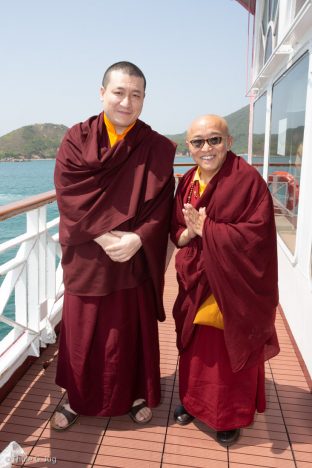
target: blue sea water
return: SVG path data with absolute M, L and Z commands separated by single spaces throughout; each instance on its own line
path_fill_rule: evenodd
M 55 160 L 35 160 L 24 162 L 4 162 L 0 163 L 0 206 L 21 200 L 34 195 L 49 191 L 53 189 L 53 176 L 55 164 Z M 13 238 L 21 234 L 25 231 L 26 223 L 26 215 L 22 214 L 13 218 L 0 222 L 0 243 Z M 57 211 L 56 202 L 48 206 L 48 219 L 51 219 L 57 215 Z M 1 262 L 4 259 L 0 257 Z

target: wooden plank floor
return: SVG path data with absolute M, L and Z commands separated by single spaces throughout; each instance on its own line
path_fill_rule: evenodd
M 207 467 L 216 468 L 249 468 L 253 467 L 312 468 L 312 397 L 280 315 L 277 321 L 278 332 L 282 350 L 279 356 L 266 364 L 266 380 L 268 407 L 265 414 L 257 414 L 253 426 L 244 429 L 238 442 L 228 449 L 221 447 L 215 440 L 215 433 L 197 420 L 184 428 L 175 424 L 172 415 L 173 410 L 178 401 L 177 356 L 174 326 L 171 316 L 171 311 L 177 288 L 175 280 L 174 263 L 173 258 L 167 271 L 165 295 L 167 322 L 160 324 L 162 387 L 163 401 L 154 412 L 153 420 L 146 426 L 135 425 L 128 416 L 109 418 L 80 417 L 77 423 L 66 432 L 58 433 L 50 430 L 49 419 L 64 395 L 54 384 L 55 360 L 57 349 L 55 345 L 49 347 L 29 370 L 0 406 L 0 451 L 4 449 L 10 441 L 16 440 L 25 450 L 28 457 L 13 465 L 50 468 L 55 465 L 61 468 L 106 467 L 147 468 Z M 43 363 L 49 360 L 51 364 L 43 370 Z

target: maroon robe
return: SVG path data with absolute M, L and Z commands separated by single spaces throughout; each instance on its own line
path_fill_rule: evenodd
M 278 303 L 276 233 L 272 200 L 265 182 L 256 170 L 235 154 L 228 152 L 224 163 L 219 172 L 213 177 L 200 198 L 190 200 L 197 209 L 205 206 L 207 216 L 204 226 L 202 238 L 198 235 L 179 251 L 176 257 L 176 264 L 179 292 L 173 310 L 177 332 L 177 342 L 180 352 L 180 394 L 182 402 L 189 412 L 217 430 L 226 430 L 251 424 L 256 405 L 261 412 L 265 408 L 264 388 L 264 361 L 276 355 L 279 349 L 274 323 L 276 307 Z M 182 208 L 188 199 L 190 188 L 196 168 L 192 168 L 181 180 L 176 195 L 172 226 L 172 239 L 176 244 L 185 227 Z M 224 332 L 207 326 L 194 325 L 193 321 L 199 307 L 212 292 L 224 317 Z M 251 391 L 242 391 L 241 380 Z M 200 396 L 201 403 L 196 402 Z
M 110 148 L 102 113 L 82 123 L 75 125 L 65 136 L 58 153 L 55 171 L 55 184 L 60 217 L 60 238 L 65 289 L 64 314 L 60 342 L 60 352 L 56 382 L 68 390 L 69 401 L 73 409 L 81 414 L 110 416 L 128 411 L 134 398 L 145 398 L 151 406 L 155 406 L 160 398 L 157 318 L 164 321 L 165 315 L 162 300 L 166 251 L 174 186 L 172 166 L 175 152 L 175 144 L 138 120 L 123 140 Z M 138 233 L 142 241 L 142 247 L 129 261 L 121 263 L 112 261 L 93 239 L 113 229 Z M 130 355 L 132 364 L 130 373 L 129 359 Z M 111 403 L 107 402 L 108 394 L 112 399 Z

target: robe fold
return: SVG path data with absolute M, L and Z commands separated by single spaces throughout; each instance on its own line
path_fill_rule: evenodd
M 180 353 L 180 395 L 182 403 L 191 414 L 217 430 L 227 430 L 251 424 L 255 410 L 264 411 L 265 405 L 264 382 L 264 361 L 278 354 L 279 348 L 275 327 L 275 313 L 278 302 L 276 233 L 272 199 L 266 183 L 257 171 L 234 153 L 228 152 L 224 163 L 219 171 L 211 180 L 200 198 L 191 202 L 196 208 L 205 207 L 207 216 L 204 225 L 202 238 L 197 236 L 179 250 L 176 256 L 176 266 L 179 291 L 173 310 L 177 334 L 177 343 Z M 172 240 L 176 245 L 181 234 L 186 227 L 182 211 L 183 204 L 187 202 L 196 168 L 192 168 L 180 181 L 175 199 L 171 232 Z M 214 296 L 224 319 L 224 331 L 209 326 L 192 324 L 200 306 L 210 295 Z M 239 384 L 243 378 L 245 384 Z M 241 390 L 244 396 L 239 397 Z
M 153 130 L 139 119 L 123 139 L 111 147 L 102 113 L 70 128 L 64 137 L 57 156 L 55 171 L 55 184 L 60 217 L 60 238 L 65 289 L 64 305 L 56 383 L 67 389 L 70 406 L 80 414 L 107 416 L 119 415 L 129 410 L 134 399 L 145 398 L 150 406 L 158 405 L 160 397 L 159 368 L 159 352 L 157 322 L 165 319 L 162 297 L 163 293 L 166 253 L 174 190 L 173 163 L 175 152 L 175 144 Z M 93 239 L 112 230 L 136 232 L 141 237 L 142 247 L 128 262 L 113 262 Z

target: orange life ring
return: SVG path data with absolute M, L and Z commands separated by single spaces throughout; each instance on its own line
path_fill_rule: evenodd
M 295 180 L 294 176 L 289 173 L 285 171 L 277 171 L 272 173 L 268 177 L 268 184 L 272 182 L 277 179 L 277 182 L 283 182 L 287 183 L 288 193 L 286 204 L 286 208 L 289 210 L 293 210 L 294 207 L 297 206 L 299 198 L 299 183 Z

